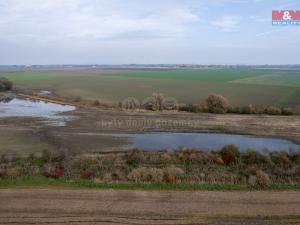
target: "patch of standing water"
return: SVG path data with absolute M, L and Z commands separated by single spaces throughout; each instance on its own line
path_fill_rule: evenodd
M 50 95 L 51 93 L 51 91 L 43 90 L 39 92 L 39 94 L 44 95 Z
M 216 150 L 220 149 L 224 146 L 229 144 L 233 144 L 237 146 L 241 151 L 245 151 L 249 149 L 260 151 L 279 151 L 283 150 L 288 151 L 300 151 L 300 146 L 288 140 L 276 138 L 262 137 L 253 136 L 247 135 L 225 134 L 217 133 L 150 133 L 146 134 L 104 134 L 109 136 L 121 138 L 125 138 L 129 139 L 133 143 L 125 147 L 128 148 L 138 148 L 144 150 L 154 151 L 168 149 L 176 149 L 180 147 L 187 147 L 199 149 L 204 150 Z
M 54 126 L 64 126 L 66 121 L 69 121 L 74 119 L 77 117 L 59 114 L 61 113 L 71 111 L 76 109 L 76 107 L 72 106 L 50 103 L 42 101 L 34 101 L 26 99 L 16 98 L 8 102 L 0 102 L 0 118 L 11 117 L 40 117 L 45 119 L 45 123 Z

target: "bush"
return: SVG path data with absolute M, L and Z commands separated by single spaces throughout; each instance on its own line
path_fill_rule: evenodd
M 2 77 L 0 77 L 0 91 L 4 91 L 11 90 L 13 86 L 13 83 L 6 78 Z
M 164 95 L 160 93 L 153 93 L 152 96 L 145 99 L 143 101 L 141 106 L 143 106 L 141 107 L 147 110 L 158 111 L 164 110 L 163 109 L 163 103 L 165 99 Z
M 120 108 L 128 110 L 132 110 L 139 109 L 141 106 L 139 102 L 136 98 L 132 97 L 127 97 L 129 98 L 124 99 L 119 105 Z M 149 111 L 151 108 L 152 104 L 152 100 L 150 97 L 149 103 L 150 107 L 149 105 Z M 144 103 L 147 105 L 148 102 Z M 147 107 L 146 105 L 145 107 Z
M 239 111 L 237 111 L 241 114 L 251 114 L 250 109 L 249 110 L 248 106 L 246 106 L 239 108 Z
M 256 113 L 256 111 L 255 107 L 251 104 L 250 104 L 246 107 L 246 111 L 248 114 L 252 114 Z
M 5 84 L 0 83 L 0 92 L 3 91 L 7 90 L 6 89 L 4 85 Z
M 210 113 L 218 113 L 223 114 L 227 112 L 229 105 L 229 103 L 227 99 L 220 95 L 216 94 L 210 94 L 205 101 L 206 105 L 206 107 Z
M 22 172 L 21 168 L 17 166 L 12 166 L 7 168 L 6 169 L 6 174 L 5 172 L 6 177 L 10 179 L 14 179 L 23 175 Z
M 215 163 L 218 164 L 224 164 L 224 161 L 220 157 L 219 155 L 208 152 L 190 148 L 186 148 L 181 150 L 180 150 L 176 153 L 178 154 L 177 156 L 180 161 L 185 164 L 202 164 L 202 165 Z
M 196 113 L 200 112 L 201 110 L 199 106 L 194 104 L 183 104 L 185 105 L 180 105 L 179 107 L 179 111 L 193 112 Z
M 83 179 L 92 179 L 93 177 L 93 173 L 89 170 L 84 169 L 84 171 L 83 169 L 80 173 L 80 178 Z
M 171 166 L 164 169 L 164 174 L 167 182 L 169 183 L 173 183 L 177 180 L 181 180 L 182 179 L 184 175 L 184 171 L 180 168 L 173 166 Z
M 258 152 L 253 150 L 248 150 L 247 152 L 242 155 L 242 160 L 245 164 L 249 165 L 260 164 L 265 164 L 270 163 L 270 161 L 269 157 Z
M 136 167 L 145 160 L 145 157 L 143 152 L 137 149 L 135 149 L 130 152 L 128 152 L 126 162 L 127 164 L 132 166 Z
M 281 115 L 282 113 L 281 109 L 277 107 L 273 106 L 268 107 L 266 110 L 265 108 L 265 113 L 269 114 L 270 115 Z
M 167 183 L 172 184 L 175 182 L 175 177 L 171 175 L 168 175 L 166 179 Z
M 81 102 L 81 97 L 79 96 L 75 97 L 71 100 L 74 102 Z
M 256 114 L 260 111 L 258 109 L 251 104 L 248 104 L 250 105 L 241 108 L 240 107 L 238 112 L 242 114 Z
M 153 101 L 152 108 L 153 111 L 158 111 L 163 110 L 163 107 L 164 95 L 160 93 L 153 93 L 152 96 Z
M 161 183 L 163 182 L 164 174 L 162 169 L 154 168 L 148 168 L 143 167 L 135 169 L 130 173 L 128 175 L 128 179 L 136 183 L 146 182 L 149 183 Z
M 50 167 L 45 170 L 47 171 L 42 172 L 42 175 L 47 178 L 52 178 L 56 179 L 60 178 L 64 176 L 65 171 L 63 166 L 57 166 L 54 168 Z
M 0 158 L 0 163 L 8 163 L 9 160 L 8 159 L 6 154 L 2 154 Z
M 240 157 L 240 153 L 239 148 L 232 144 L 230 145 L 228 145 L 224 146 L 220 152 L 220 156 L 221 155 L 223 160 L 225 164 L 231 164 L 237 162 L 238 158 Z
M 286 107 L 284 108 L 282 108 L 282 115 L 293 115 L 294 113 L 292 108 Z
M 249 106 L 237 107 L 229 107 L 228 109 L 228 113 L 246 114 L 255 114 L 257 113 L 257 109 L 251 104 L 247 105 Z
M 41 159 L 43 162 L 50 162 L 52 159 L 53 158 L 52 153 L 50 150 L 46 149 L 45 148 L 42 152 Z
M 294 163 L 299 164 L 300 164 L 300 152 L 296 153 L 294 153 L 291 157 L 291 159 Z
M 271 180 L 268 174 L 259 169 L 256 168 L 256 167 L 252 167 L 248 169 L 250 173 L 250 174 L 247 181 L 249 185 L 262 187 L 263 188 L 269 186 L 271 184 Z
M 92 105 L 98 107 L 96 106 L 100 106 L 100 104 L 99 100 L 95 100 L 92 104 Z
M 269 175 L 261 170 L 257 170 L 256 172 L 256 176 L 257 180 L 256 179 L 256 184 L 261 187 L 266 187 L 270 185 L 271 183 L 271 179 L 270 181 Z
M 271 152 L 270 155 L 272 160 L 275 164 L 279 164 L 283 165 L 285 164 L 289 164 L 290 162 L 289 156 L 287 152 L 283 152 L 283 151 L 281 152 Z
M 240 111 L 241 111 L 239 107 L 229 106 L 227 110 L 227 113 L 231 113 L 236 114 L 240 113 Z

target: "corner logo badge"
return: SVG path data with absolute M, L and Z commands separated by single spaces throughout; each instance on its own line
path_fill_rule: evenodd
M 300 10 L 273 10 L 272 13 L 272 25 L 275 26 L 300 26 Z

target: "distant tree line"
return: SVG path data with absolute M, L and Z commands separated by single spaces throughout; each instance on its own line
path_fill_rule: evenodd
M 210 113 L 223 114 L 227 113 L 240 114 L 258 114 L 281 115 L 293 115 L 294 113 L 293 109 L 288 107 L 278 107 L 274 106 L 264 107 L 257 107 L 250 104 L 247 106 L 239 107 L 231 106 L 228 100 L 224 96 L 217 94 L 213 93 L 208 95 L 208 96 L 202 104 L 180 104 L 173 98 L 167 98 L 161 93 L 153 93 L 152 96 L 147 98 L 140 104 L 138 100 L 134 98 L 129 98 L 120 103 L 120 107 L 127 109 L 133 110 L 138 109 L 143 109 L 155 111 L 170 110 L 174 110 L 191 112 L 198 113 L 202 112 L 205 113 Z M 93 106 L 100 105 L 96 101 Z
M 200 105 L 192 104 L 184 104 L 179 106 L 179 111 L 198 112 L 216 113 L 221 114 L 229 113 L 242 114 L 259 114 L 280 115 L 293 115 L 294 113 L 293 109 L 288 107 L 280 107 L 274 106 L 264 107 L 257 107 L 250 104 L 248 106 L 238 107 L 231 106 L 226 98 L 221 95 L 215 94 L 213 93 L 208 96 L 205 100 L 204 104 Z

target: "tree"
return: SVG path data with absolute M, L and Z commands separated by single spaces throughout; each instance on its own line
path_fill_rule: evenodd
M 153 100 L 153 104 L 152 108 L 154 111 L 158 110 L 156 111 L 160 110 L 159 111 L 163 109 L 163 105 L 164 95 L 161 93 L 153 93 L 152 96 Z
M 0 92 L 3 91 L 7 90 L 5 89 L 7 88 L 3 85 L 5 84 L 0 83 Z
M 0 77 L 0 91 L 4 91 L 11 90 L 13 86 L 13 83 L 6 78 L 4 77 Z
M 281 115 L 282 114 L 282 110 L 280 108 L 273 106 L 269 106 L 271 107 L 266 108 L 265 112 L 268 114 L 273 115 Z
M 207 108 L 210 113 L 226 113 L 228 109 L 229 105 L 229 104 L 228 100 L 224 97 L 220 95 L 216 94 L 213 93 L 208 96 L 205 101 L 206 105 Z

